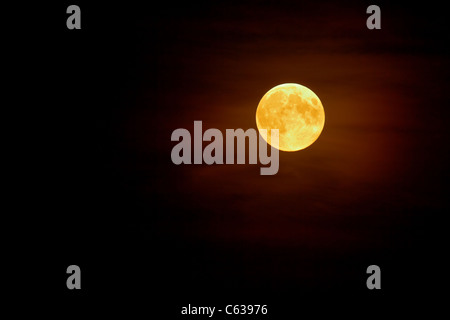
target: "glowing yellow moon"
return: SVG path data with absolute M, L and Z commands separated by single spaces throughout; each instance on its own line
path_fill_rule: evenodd
M 314 92 L 305 86 L 293 83 L 285 83 L 277 86 L 268 91 L 263 97 L 259 103 L 256 113 L 256 119 L 257 127 L 265 141 L 281 151 L 295 151 L 303 149 L 315 142 L 323 130 L 325 119 L 324 109 L 320 100 Z M 270 131 L 267 131 L 269 136 L 261 129 L 279 129 L 279 144 L 271 143 L 270 135 Z

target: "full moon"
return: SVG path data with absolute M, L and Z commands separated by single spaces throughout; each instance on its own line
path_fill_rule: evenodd
M 314 92 L 305 86 L 293 83 L 285 83 L 277 86 L 268 91 L 262 98 L 257 108 L 256 115 L 256 121 L 257 127 L 261 135 L 267 143 L 280 150 L 285 151 L 298 151 L 306 148 L 316 141 L 323 130 L 325 119 L 324 109 L 320 100 Z M 279 143 L 271 142 L 269 129 L 278 129 L 279 131 Z M 262 129 L 268 129 L 265 133 Z

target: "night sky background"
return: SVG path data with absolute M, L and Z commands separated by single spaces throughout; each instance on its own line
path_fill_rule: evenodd
M 187 304 L 224 306 L 228 304 L 268 304 L 272 319 L 302 314 L 306 307 L 317 306 L 316 314 L 340 312 L 330 306 L 335 303 L 344 312 L 357 309 L 382 310 L 396 306 L 399 313 L 414 312 L 417 306 L 431 299 L 437 303 L 441 279 L 445 277 L 443 220 L 449 211 L 448 182 L 449 52 L 449 27 L 442 4 L 428 2 L 422 6 L 407 2 L 295 1 L 201 1 L 152 3 L 108 2 L 96 5 L 86 1 L 77 2 L 82 12 L 82 30 L 66 30 L 67 0 L 48 9 L 40 50 L 46 57 L 40 62 L 48 98 L 42 108 L 47 139 L 40 155 L 46 179 L 45 197 L 39 200 L 45 212 L 39 222 L 39 256 L 46 270 L 46 288 L 54 295 L 51 301 L 70 310 L 142 310 L 148 319 L 156 313 L 169 319 L 176 317 Z M 193 132 L 194 120 L 203 120 L 203 129 L 256 128 L 255 113 L 259 100 L 271 87 L 292 81 L 309 87 L 321 98 L 325 111 L 325 127 L 319 139 L 307 149 L 292 153 L 281 152 L 278 175 L 260 176 L 260 165 L 174 165 L 171 161 L 171 132 L 180 127 Z M 82 291 L 66 290 L 66 268 L 75 263 L 82 269 Z M 381 267 L 381 291 L 366 289 L 366 268 L 373 263 Z M 366 29 L 366 8 L 373 3 L 381 6 L 381 30 Z

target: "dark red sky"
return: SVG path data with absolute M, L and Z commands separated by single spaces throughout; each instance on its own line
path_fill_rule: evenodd
M 351 294 L 365 292 L 365 267 L 378 263 L 386 273 L 385 287 L 394 296 L 415 286 L 408 282 L 412 273 L 403 271 L 414 262 L 424 269 L 439 259 L 438 220 L 449 207 L 443 199 L 448 189 L 448 105 L 447 88 L 449 84 L 448 31 L 441 5 L 394 4 L 381 2 L 382 30 L 367 30 L 366 25 L 368 2 L 253 2 L 219 3 L 207 2 L 159 5 L 112 5 L 107 8 L 86 5 L 85 28 L 76 36 L 61 30 L 59 37 L 72 37 L 56 52 L 79 58 L 73 67 L 76 71 L 70 85 L 81 89 L 72 104 L 78 111 L 68 122 L 69 127 L 88 128 L 82 134 L 68 133 L 76 148 L 75 157 L 67 157 L 67 164 L 78 163 L 76 170 L 67 174 L 74 180 L 69 190 L 84 190 L 80 196 L 65 195 L 65 201 L 75 201 L 77 208 L 90 208 L 78 226 L 85 231 L 91 247 L 101 248 L 102 254 L 80 249 L 78 256 L 94 276 L 104 261 L 120 261 L 120 266 L 129 277 L 119 281 L 129 291 L 134 291 L 141 271 L 161 278 L 153 284 L 161 290 L 195 291 L 200 297 L 204 288 L 218 293 L 239 290 L 275 292 L 289 290 L 308 292 L 344 291 Z M 324 130 L 318 140 L 307 149 L 293 153 L 280 152 L 280 172 L 274 176 L 259 176 L 259 165 L 174 165 L 170 160 L 172 130 L 185 127 L 192 132 L 194 120 L 203 120 L 203 128 L 255 128 L 255 114 L 259 99 L 273 86 L 287 82 L 299 83 L 312 89 L 322 100 L 326 117 Z M 424 275 L 417 280 L 418 287 L 425 288 L 427 281 Z M 115 25 L 105 27 L 107 19 L 114 19 Z M 79 46 L 67 53 L 74 41 Z M 95 297 L 96 284 L 90 290 Z
M 164 225 L 168 232 L 184 233 L 210 241 L 246 241 L 306 246 L 327 244 L 338 250 L 355 250 L 360 248 L 385 245 L 390 237 L 395 237 L 398 225 L 410 223 L 407 211 L 422 206 L 441 209 L 442 184 L 446 176 L 439 170 L 445 163 L 443 157 L 445 115 L 449 112 L 442 106 L 445 87 L 437 84 L 447 79 L 448 59 L 436 47 L 435 38 L 428 38 L 429 28 L 441 22 L 424 25 L 409 16 L 402 17 L 403 8 L 385 5 L 382 10 L 382 30 L 368 30 L 365 26 L 365 4 L 271 4 L 206 6 L 202 12 L 193 11 L 193 16 L 180 12 L 163 17 L 149 23 L 145 17 L 137 21 L 139 37 L 139 55 L 135 67 L 140 87 L 136 91 L 136 104 L 121 110 L 120 117 L 126 116 L 121 138 L 127 150 L 125 177 L 137 179 L 133 187 L 144 199 L 158 194 L 177 206 L 178 212 L 169 215 L 174 222 L 188 210 L 196 212 L 190 218 L 192 225 Z M 168 158 L 175 143 L 170 142 L 170 133 L 177 128 L 186 128 L 193 131 L 193 120 L 202 120 L 205 128 L 255 128 L 255 110 L 262 95 L 273 86 L 287 82 L 297 82 L 312 88 L 322 100 L 326 114 L 326 125 L 320 139 L 309 148 L 301 152 L 280 154 L 280 171 L 275 177 L 258 176 L 258 166 L 173 166 Z M 357 221 L 361 226 L 339 228 L 340 224 L 351 224 Z M 400 210 L 406 217 L 397 216 Z

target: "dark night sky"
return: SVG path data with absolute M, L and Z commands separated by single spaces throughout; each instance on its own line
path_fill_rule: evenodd
M 164 303 L 177 315 L 179 306 L 196 299 L 228 304 L 226 297 L 243 295 L 243 304 L 260 295 L 272 303 L 311 295 L 358 296 L 364 305 L 376 298 L 382 304 L 404 294 L 418 298 L 424 291 L 434 292 L 439 270 L 444 235 L 437 230 L 450 205 L 443 200 L 448 191 L 448 136 L 449 30 L 442 5 L 430 3 L 426 6 L 385 2 L 239 2 L 231 3 L 201 2 L 178 4 L 122 4 L 94 5 L 82 2 L 82 31 L 66 31 L 64 14 L 54 21 L 59 26 L 46 35 L 52 47 L 47 56 L 49 75 L 55 95 L 48 110 L 57 134 L 50 140 L 49 151 L 55 161 L 47 163 L 53 192 L 58 200 L 50 206 L 48 218 L 44 222 L 50 232 L 45 242 L 49 268 L 54 272 L 76 262 L 82 267 L 85 290 L 76 297 L 81 304 L 109 294 L 120 301 L 121 294 L 144 300 L 153 295 L 149 288 L 160 293 L 155 303 Z M 173 165 L 170 158 L 172 131 L 180 127 L 193 131 L 193 120 L 202 120 L 204 129 L 255 128 L 255 112 L 260 98 L 274 85 L 293 81 L 311 88 L 322 100 L 326 115 L 325 128 L 318 140 L 309 148 L 295 153 L 280 152 L 280 172 L 275 176 L 259 176 L 260 165 Z M 366 268 L 373 263 L 382 268 L 382 295 L 365 289 Z M 381 6 L 382 30 L 367 30 L 365 9 L 372 3 Z M 53 284 L 64 292 L 65 269 Z M 50 12 L 65 12 L 66 3 Z M 68 253 L 60 248 L 60 242 L 72 248 Z M 64 303 L 74 298 L 66 291 Z

